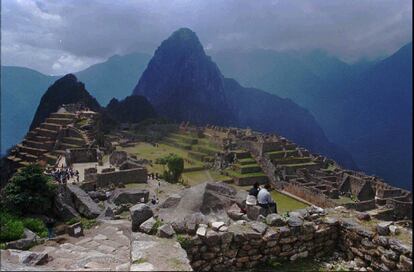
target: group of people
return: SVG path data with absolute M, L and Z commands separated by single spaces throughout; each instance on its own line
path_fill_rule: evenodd
M 246 200 L 247 204 L 253 205 L 257 204 L 271 213 L 277 213 L 277 206 L 273 199 L 272 199 L 271 195 L 269 191 L 271 188 L 269 183 L 265 184 L 261 189 L 260 184 L 256 182 L 253 186 L 249 191 L 248 199 Z
M 75 170 L 71 167 L 67 167 L 65 168 L 56 168 L 52 169 L 51 173 L 50 173 L 52 177 L 53 177 L 55 181 L 62 184 L 66 184 L 68 180 L 72 178 L 76 178 L 76 181 L 79 182 L 79 171 L 77 170 Z

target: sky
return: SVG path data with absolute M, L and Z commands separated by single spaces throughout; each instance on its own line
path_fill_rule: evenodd
M 332 55 L 350 63 L 363 59 L 374 59 L 390 55 L 404 45 L 412 40 L 412 0 L 254 0 L 129 0 L 3 0 L 1 4 L 1 64 L 28 67 L 46 74 L 58 75 L 82 70 L 115 54 L 123 55 L 134 52 L 153 53 L 159 44 L 178 28 L 187 26 L 197 33 L 207 52 L 228 49 L 271 49 L 279 51 L 290 50 L 308 50 L 321 49 Z

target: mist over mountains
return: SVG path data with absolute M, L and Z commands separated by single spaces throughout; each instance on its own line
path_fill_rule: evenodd
M 151 59 L 150 55 L 138 53 L 112 57 L 103 63 L 94 65 L 75 74 L 102 106 L 106 105 L 112 97 L 122 100 L 129 95 L 135 87 L 144 94 L 157 110 L 178 120 L 191 119 L 197 123 L 218 122 L 216 124 L 246 126 L 263 131 L 274 131 L 310 148 L 336 159 L 346 153 L 351 154 L 360 168 L 370 174 L 374 173 L 384 178 L 392 184 L 411 189 L 412 170 L 411 166 L 412 134 L 412 76 L 412 44 L 408 45 L 393 55 L 381 61 L 360 63 L 349 65 L 320 51 L 305 53 L 278 52 L 261 50 L 246 52 L 231 51 L 221 52 L 212 52 L 212 59 L 205 55 L 203 49 L 196 45 L 190 56 L 182 55 L 182 59 L 177 59 L 171 52 L 178 50 L 174 42 L 170 52 L 163 50 L 162 55 L 155 53 L 153 62 L 169 60 L 166 66 L 149 65 L 145 76 L 137 83 Z M 60 77 L 47 76 L 27 68 L 2 66 L 2 154 L 9 147 L 22 139 L 29 127 L 40 99 L 47 88 Z M 151 89 L 171 93 L 159 100 L 153 100 Z M 167 67 L 183 62 L 178 71 Z M 203 119 L 207 110 L 211 113 L 209 119 Z M 177 113 L 171 112 L 173 106 L 181 110 Z M 191 95 L 185 95 L 184 89 L 191 90 Z M 217 92 L 213 95 L 204 96 L 206 92 Z M 192 101 L 193 108 L 185 107 Z M 114 102 L 113 107 L 122 108 Z M 274 93 L 281 97 L 267 94 Z

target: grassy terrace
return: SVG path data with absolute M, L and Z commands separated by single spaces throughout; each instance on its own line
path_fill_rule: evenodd
M 242 174 L 238 172 L 231 170 L 226 170 L 227 174 L 230 176 L 240 178 L 249 177 L 253 177 L 264 176 L 266 175 L 262 172 L 258 172 Z
M 272 191 L 271 193 L 272 197 L 277 204 L 278 209 L 278 213 L 281 214 L 294 210 L 308 207 L 308 205 L 293 198 L 277 191 Z
M 148 171 L 153 172 L 162 173 L 164 169 L 162 165 L 156 164 L 154 163 L 157 158 L 163 157 L 171 153 L 174 153 L 181 157 L 185 159 L 184 167 L 186 168 L 199 167 L 204 166 L 202 162 L 189 158 L 188 154 L 185 150 L 171 146 L 166 144 L 160 143 L 158 147 L 153 146 L 152 144 L 142 142 L 132 147 L 118 147 L 117 150 L 124 150 L 129 153 L 135 154 L 139 157 L 145 158 L 145 159 L 153 161 L 152 166 L 148 166 Z
M 242 159 L 238 160 L 238 163 L 241 165 L 249 165 L 254 164 L 257 162 L 252 158 L 244 158 L 246 159 Z
M 309 162 L 305 163 L 301 163 L 293 164 L 287 164 L 283 166 L 287 167 L 303 167 L 316 165 L 316 163 L 314 162 Z
M 266 152 L 266 156 L 267 154 L 269 158 L 272 159 L 282 158 L 285 154 L 288 156 L 292 156 L 297 154 L 297 150 L 293 149 L 294 150 L 282 150 L 278 151 Z

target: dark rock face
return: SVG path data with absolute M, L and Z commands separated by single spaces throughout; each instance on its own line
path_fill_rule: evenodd
M 30 127 L 30 129 L 37 127 L 41 123 L 52 113 L 57 111 L 62 104 L 80 103 L 94 111 L 100 111 L 100 106 L 96 99 L 91 96 L 85 88 L 85 85 L 81 82 L 78 81 L 76 77 L 72 74 L 68 74 L 63 77 L 57 80 L 53 85 L 49 87 L 45 94 L 42 97 Z
M 151 118 L 156 118 L 157 114 L 152 105 L 148 101 L 146 97 L 140 96 L 127 96 L 124 100 L 118 101 L 117 99 L 113 98 L 107 106 L 106 109 L 108 115 L 118 122 L 123 123 L 137 123 L 146 119 Z
M 180 29 L 172 34 L 167 40 L 163 41 L 159 48 L 158 48 L 134 90 L 133 95 L 144 95 L 154 106 L 160 114 L 174 121 L 191 120 L 193 123 L 200 124 L 212 123 L 217 124 L 228 124 L 234 119 L 233 114 L 230 110 L 225 95 L 223 83 L 223 77 L 215 63 L 205 54 L 204 50 L 195 33 L 188 29 Z
M 132 95 L 144 95 L 155 108 L 160 115 L 175 121 L 189 121 L 193 123 L 202 125 L 209 124 L 247 127 L 264 132 L 275 132 L 290 139 L 314 152 L 329 156 L 345 166 L 355 168 L 352 157 L 328 141 L 324 133 L 310 113 L 288 99 L 283 99 L 256 89 L 243 88 L 234 80 L 224 78 L 217 66 L 205 53 L 202 46 L 195 33 L 188 29 L 179 29 L 159 46 L 134 90 Z

